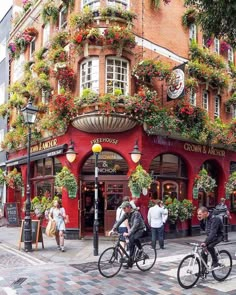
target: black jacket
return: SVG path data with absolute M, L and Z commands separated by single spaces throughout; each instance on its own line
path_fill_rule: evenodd
M 139 211 L 134 210 L 129 213 L 125 213 L 115 224 L 113 227 L 114 230 L 116 230 L 122 222 L 128 219 L 128 222 L 130 227 L 130 231 L 129 233 L 130 235 L 134 234 L 139 231 L 144 231 L 146 228 L 144 221 Z
M 201 221 L 200 226 L 202 229 L 206 231 L 206 234 L 207 236 L 205 240 L 206 245 L 210 244 L 210 243 L 215 241 L 219 238 L 222 237 L 223 240 L 223 226 L 222 219 L 218 216 L 213 213 L 215 212 L 211 212 L 207 218 L 207 219 Z

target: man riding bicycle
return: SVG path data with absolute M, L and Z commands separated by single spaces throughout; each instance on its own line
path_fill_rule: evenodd
M 114 225 L 111 231 L 110 230 L 110 234 L 115 231 L 116 231 L 120 224 L 126 220 L 127 218 L 130 229 L 128 233 L 126 232 L 122 235 L 129 238 L 129 242 L 130 258 L 131 258 L 127 263 L 127 267 L 132 267 L 133 263 L 134 249 L 136 244 L 139 250 L 142 250 L 142 246 L 140 240 L 139 240 L 143 235 L 146 228 L 144 221 L 139 211 L 137 211 L 133 209 L 131 204 L 127 201 L 126 201 L 121 204 L 121 208 L 124 210 L 124 214 Z
M 219 266 L 218 260 L 214 247 L 223 240 L 223 225 L 222 221 L 220 217 L 216 215 L 214 215 L 214 212 L 210 213 L 206 207 L 203 206 L 199 208 L 197 212 L 197 216 L 200 221 L 200 227 L 204 230 L 205 230 L 207 236 L 205 240 L 201 245 L 202 247 L 206 247 L 207 249 L 211 255 L 212 259 L 212 267 L 215 268 Z M 207 261 L 207 253 L 206 255 L 204 251 L 202 251 L 202 258 L 203 258 L 206 263 Z M 204 269 L 202 271 L 204 274 Z

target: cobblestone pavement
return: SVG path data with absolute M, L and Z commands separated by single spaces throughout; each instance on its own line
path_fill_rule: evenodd
M 236 266 L 234 266 L 230 276 L 224 283 L 216 282 L 210 274 L 205 281 L 199 280 L 198 285 L 189 290 L 184 290 L 179 286 L 176 278 L 177 268 L 179 263 L 183 256 L 190 252 L 191 248 L 186 246 L 186 240 L 196 240 L 196 238 L 186 239 L 170 240 L 166 241 L 166 250 L 157 250 L 158 256 L 157 262 L 151 271 L 147 272 L 142 272 L 135 267 L 128 270 L 122 269 L 118 275 L 113 278 L 107 279 L 101 276 L 97 269 L 97 263 L 98 257 L 92 256 L 92 241 L 66 241 L 67 249 L 65 253 L 55 251 L 55 241 L 48 242 L 45 249 L 27 253 L 17 250 L 17 244 L 12 237 L 2 239 L 2 232 L 0 232 L 0 295 L 26 295 L 30 294 L 67 295 L 71 294 L 78 295 L 82 294 L 103 295 L 120 295 L 124 294 L 139 295 L 153 294 L 172 295 L 178 295 L 182 294 L 199 295 L 208 294 L 223 295 L 227 294 L 232 295 L 236 295 Z M 222 244 L 219 248 L 229 250 L 233 256 L 234 264 L 236 264 L 234 253 L 236 244 L 233 239 L 228 243 Z M 113 244 L 109 241 L 100 241 L 100 253 L 105 248 Z M 12 234 L 14 230 L 9 229 Z M 204 239 L 201 236 L 199 240 Z

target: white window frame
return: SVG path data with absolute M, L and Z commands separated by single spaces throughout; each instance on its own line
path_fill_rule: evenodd
M 50 23 L 47 23 L 43 28 L 43 46 L 47 46 L 48 42 L 49 44 L 50 36 Z
M 220 107 L 221 97 L 218 95 L 216 95 L 214 99 L 214 118 L 219 118 L 220 116 Z
M 93 57 L 95 58 L 90 58 L 83 61 L 80 66 L 80 93 L 82 93 L 83 89 L 87 89 L 88 88 L 92 90 L 97 93 L 99 93 L 99 58 L 97 57 Z
M 197 40 L 197 28 L 196 24 L 192 23 L 191 23 L 189 27 L 189 39 L 190 41 L 195 40 Z
M 6 85 L 4 81 L 0 86 L 0 105 L 4 104 L 6 100 L 5 101 L 6 89 Z
M 5 38 L 1 41 L 0 46 L 0 62 L 2 62 L 6 57 L 6 38 Z
M 129 0 L 107 0 L 107 5 L 110 6 L 119 6 L 123 8 L 124 9 L 130 8 L 129 7 Z
M 30 45 L 30 59 L 33 59 L 33 55 L 36 49 L 36 37 L 35 37 L 31 40 Z
M 0 129 L 0 151 L 3 151 L 3 148 L 1 147 L 2 143 L 4 140 L 4 129 Z
M 220 40 L 218 38 L 214 38 L 214 51 L 215 53 L 220 54 Z
M 114 93 L 114 90 L 117 89 L 121 89 L 123 94 L 126 95 L 128 94 L 129 90 L 129 78 L 128 80 L 129 74 L 129 61 L 123 58 L 113 57 L 111 56 L 106 58 L 106 82 L 105 80 L 106 86 L 106 93 Z M 125 72 L 121 73 L 115 70 L 118 68 L 125 69 Z M 111 60 L 113 61 L 113 65 L 108 65 L 108 61 Z M 113 72 L 109 71 L 108 70 L 109 67 L 113 67 Z M 120 76 L 120 75 L 125 77 L 123 79 L 119 78 L 119 79 L 115 77 Z M 121 63 L 121 66 L 118 66 L 116 63 L 117 61 Z M 122 63 L 126 63 L 126 70 L 123 66 Z M 108 80 L 111 81 L 109 87 L 108 84 Z M 110 87 L 111 89 L 111 90 L 109 89 Z M 111 76 L 112 74 L 112 78 Z M 123 87 L 122 85 L 123 83 Z
M 236 117 L 236 105 L 232 105 L 232 119 L 235 119 Z
M 207 90 L 205 90 L 204 92 L 203 90 L 202 99 L 202 105 L 203 109 L 207 111 L 208 113 L 209 107 L 209 94 Z
M 234 61 L 234 52 L 231 46 L 228 50 L 228 62 L 229 62 L 233 63 Z
M 24 69 L 25 57 L 23 52 L 19 57 L 18 59 L 14 59 L 14 65 L 12 81 L 13 80 L 12 82 L 14 82 L 18 80 L 23 76 L 24 72 Z
M 192 89 L 190 90 L 189 99 L 189 103 L 194 106 L 196 106 L 196 91 Z
M 99 8 L 100 8 L 100 0 L 84 0 L 82 1 L 81 2 L 82 6 L 82 10 L 85 6 L 88 6 L 91 10 L 95 10 Z
M 59 16 L 59 30 L 65 29 L 67 25 L 68 21 L 67 22 L 68 12 L 68 8 L 65 6 L 64 6 L 60 9 Z M 62 23 L 63 20 L 65 15 L 66 15 L 66 18 L 64 22 Z

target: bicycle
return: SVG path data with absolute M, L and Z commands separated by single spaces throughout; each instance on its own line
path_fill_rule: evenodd
M 197 282 L 201 275 L 202 279 L 206 279 L 207 275 L 211 272 L 214 279 L 218 281 L 223 281 L 230 275 L 232 268 L 232 258 L 229 252 L 225 250 L 218 250 L 217 246 L 215 249 L 218 258 L 218 262 L 220 266 L 212 269 L 211 262 L 209 258 L 207 264 L 204 260 L 201 255 L 201 251 L 207 249 L 202 247 L 197 243 L 187 243 L 193 246 L 192 253 L 184 257 L 180 263 L 178 268 L 177 275 L 178 282 L 181 287 L 185 289 L 192 288 Z M 212 257 L 208 253 L 207 257 Z M 205 270 L 203 274 L 202 272 L 203 268 Z
M 136 264 L 137 267 L 142 271 L 147 271 L 151 269 L 154 265 L 156 261 L 156 250 L 151 247 L 151 244 L 142 244 L 142 250 L 139 250 L 135 244 L 134 254 L 133 259 L 129 254 L 126 249 L 122 246 L 120 242 L 123 235 L 119 233 L 119 238 L 113 247 L 110 247 L 103 251 L 98 261 L 98 268 L 101 275 L 107 278 L 111 278 L 118 274 L 125 260 L 132 261 L 132 264 Z

